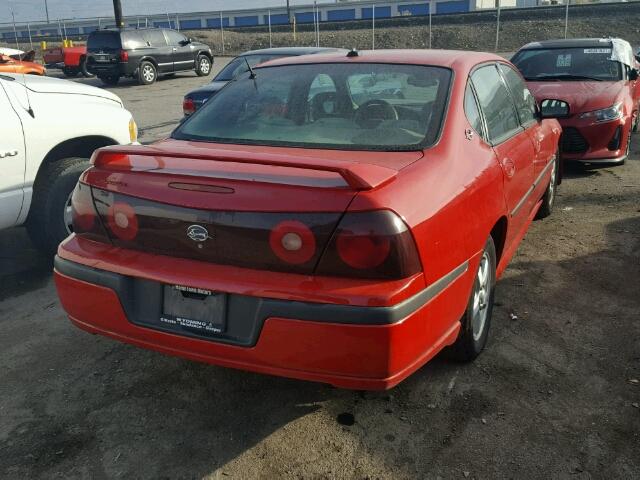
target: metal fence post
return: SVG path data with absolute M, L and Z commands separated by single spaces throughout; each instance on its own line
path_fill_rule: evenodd
M 269 38 L 269 47 L 272 48 L 272 37 L 271 18 L 271 13 L 269 8 L 268 13 L 268 20 Z
M 180 14 L 176 13 L 176 30 L 180 31 L 179 15 Z
M 30 25 L 31 24 L 27 23 L 28 32 L 30 45 L 30 50 L 33 50 L 32 33 L 31 35 Z
M 220 18 L 220 30 L 221 34 L 222 52 L 223 57 L 225 53 L 224 35 L 223 20 L 222 12 L 220 10 L 219 14 Z
M 500 21 L 500 17 L 501 9 L 500 0 L 496 0 L 497 4 L 497 14 L 496 33 L 495 46 L 495 50 L 497 53 L 499 46 L 499 41 Z
M 430 0 L 428 5 L 429 23 L 429 41 L 428 45 L 430 50 L 432 47 L 432 9 L 431 7 L 433 0 Z
M 372 50 L 375 50 L 375 4 L 372 4 Z
M 15 21 L 15 16 L 13 11 L 11 11 L 13 22 L 13 27 L 16 45 L 17 50 L 20 50 L 17 31 Z
M 568 30 L 569 7 L 570 1 L 570 0 L 564 0 L 566 1 L 565 16 L 565 25 L 564 36 L 565 40 L 567 38 Z

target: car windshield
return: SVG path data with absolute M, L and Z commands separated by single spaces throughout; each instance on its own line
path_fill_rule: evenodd
M 615 81 L 622 79 L 622 68 L 619 62 L 611 60 L 612 48 L 606 45 L 596 48 L 592 47 L 539 49 L 529 49 L 518 52 L 512 61 L 518 68 L 526 79 L 532 81 L 538 80 Z
M 276 54 L 265 54 L 261 55 L 258 54 L 254 55 L 245 55 L 237 57 L 230 62 L 215 78 L 214 81 L 229 81 L 248 70 L 247 65 L 247 61 L 251 67 L 253 67 L 270 60 L 286 57 L 288 55 Z
M 451 79 L 451 70 L 442 67 L 389 64 L 342 63 L 338 64 L 320 63 L 259 68 L 255 70 L 255 79 L 247 72 L 231 83 L 174 132 L 173 138 L 228 143 L 348 149 L 381 150 L 418 150 L 435 142 L 441 127 Z

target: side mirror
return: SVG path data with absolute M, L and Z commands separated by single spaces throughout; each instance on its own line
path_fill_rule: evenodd
M 564 101 L 556 99 L 545 99 L 540 102 L 539 110 L 541 119 L 550 118 L 567 118 L 570 114 L 570 109 L 568 103 Z
M 638 79 L 639 77 L 639 73 L 637 69 L 631 69 L 629 72 L 628 77 L 630 81 L 634 81 Z

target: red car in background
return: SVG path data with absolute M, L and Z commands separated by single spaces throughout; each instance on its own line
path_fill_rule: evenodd
M 640 84 L 638 77 L 637 63 L 630 45 L 624 39 L 603 39 L 574 39 L 537 42 L 526 45 L 517 52 L 512 60 L 527 81 L 527 85 L 537 99 L 550 98 L 565 100 L 569 105 L 569 115 L 559 121 L 563 127 L 562 146 L 562 159 L 594 164 L 623 163 L 628 155 L 633 132 L 637 131 L 640 96 Z
M 54 68 L 61 69 L 66 77 L 73 78 L 81 74 L 85 77 L 92 77 L 93 75 L 86 69 L 87 49 L 86 45 L 69 47 L 57 47 L 45 50 L 43 53 L 44 64 L 50 69 Z
M 493 54 L 435 50 L 381 51 L 294 57 L 268 62 L 239 76 L 173 132 L 172 138 L 151 145 L 98 149 L 72 196 L 74 234 L 61 244 L 55 262 L 55 280 L 61 302 L 73 323 L 84 330 L 157 351 L 219 365 L 361 389 L 391 389 L 448 345 L 454 358 L 472 361 L 487 343 L 495 286 L 534 217 L 551 213 L 557 184 L 557 152 L 561 129 L 556 119 L 544 120 L 515 66 Z M 553 102 L 555 113 L 562 113 L 561 102 Z

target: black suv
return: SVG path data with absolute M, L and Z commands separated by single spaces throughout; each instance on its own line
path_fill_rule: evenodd
M 207 76 L 211 71 L 213 56 L 210 47 L 185 36 L 179 32 L 171 29 L 151 28 L 147 29 L 108 29 L 95 31 L 90 34 L 87 41 L 87 71 L 96 75 L 107 85 L 116 85 L 122 76 L 136 78 L 141 85 L 153 84 L 159 75 L 171 74 L 182 71 L 194 70 L 200 76 Z

